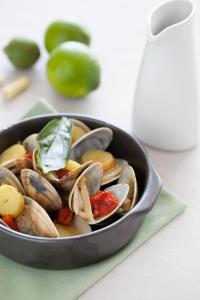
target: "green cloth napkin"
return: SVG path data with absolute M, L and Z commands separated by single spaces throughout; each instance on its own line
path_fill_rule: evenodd
M 146 217 L 136 237 L 122 250 L 108 259 L 94 265 L 78 269 L 62 271 L 55 271 L 35 269 L 18 264 L 0 255 L 0 298 L 6 300 L 14 299 L 19 300 L 23 299 L 32 300 L 40 299 L 45 300 L 51 300 L 60 299 L 67 300 L 76 299 L 79 295 L 85 291 L 104 276 L 135 250 L 151 237 L 152 235 L 178 215 L 183 212 L 186 206 L 174 195 L 166 190 L 163 189 L 157 202 L 153 209 Z M 46 104 L 45 101 L 40 101 L 24 117 L 29 117 L 37 114 L 55 112 L 53 108 Z

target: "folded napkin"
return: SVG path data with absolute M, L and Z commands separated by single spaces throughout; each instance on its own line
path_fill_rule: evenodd
M 103 277 L 136 249 L 146 241 L 161 228 L 176 217 L 178 215 L 184 211 L 185 205 L 174 195 L 167 190 L 163 189 L 156 204 L 152 210 L 146 217 L 135 238 L 122 250 L 108 259 L 94 265 L 78 269 L 62 271 L 55 271 L 35 269 L 18 264 L 0 255 L 0 298 L 6 300 L 14 299 L 17 300 L 25 299 L 32 300 L 40 299 L 45 300 L 66 299 L 68 300 L 75 299 L 82 293 Z M 27 117 L 44 113 L 49 113 L 56 111 L 44 101 L 40 101 L 24 116 Z

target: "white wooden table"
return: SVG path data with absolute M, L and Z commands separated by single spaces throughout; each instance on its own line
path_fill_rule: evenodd
M 109 121 L 129 131 L 132 127 L 132 107 L 135 82 L 146 36 L 147 13 L 160 0 L 95 0 L 59 0 L 53 1 L 1 0 L 0 15 L 0 43 L 1 47 L 11 38 L 15 36 L 26 36 L 37 40 L 42 48 L 42 57 L 32 71 L 26 74 L 32 78 L 30 88 L 19 97 L 9 102 L 4 101 L 0 94 L 0 127 L 15 121 L 33 105 L 40 97 L 44 97 L 60 111 L 76 112 L 89 114 Z M 188 206 L 187 211 L 169 224 L 129 257 L 108 275 L 79 298 L 83 300 L 103 299 L 168 300 L 200 300 L 200 264 L 199 260 L 200 252 L 200 147 L 184 153 L 171 153 L 148 149 L 154 164 L 160 174 L 165 185 L 180 196 Z M 48 23 L 57 18 L 64 18 L 68 16 L 73 16 L 87 25 L 93 36 L 92 47 L 98 58 L 102 67 L 102 80 L 101 87 L 83 100 L 69 101 L 55 93 L 49 85 L 45 75 L 45 63 L 48 57 L 43 47 L 43 34 Z M 20 74 L 10 64 L 1 51 L 0 56 L 0 73 L 5 73 L 9 82 Z M 199 36 L 200 22 L 196 22 L 196 30 L 198 53 L 200 53 L 200 43 Z

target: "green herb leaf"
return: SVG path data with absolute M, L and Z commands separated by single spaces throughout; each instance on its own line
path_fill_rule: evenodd
M 49 122 L 39 133 L 37 137 L 37 147 L 38 153 L 37 160 L 39 165 L 45 174 L 51 171 L 60 170 L 58 169 L 64 168 L 68 160 L 71 141 L 71 137 L 72 125 L 70 121 L 64 117 L 60 119 L 55 119 Z

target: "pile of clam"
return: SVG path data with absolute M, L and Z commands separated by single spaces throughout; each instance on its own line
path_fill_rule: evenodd
M 120 217 L 130 211 L 135 205 L 137 198 L 137 183 L 135 174 L 133 169 L 126 160 L 118 158 L 114 158 L 111 153 L 105 151 L 111 143 L 113 138 L 113 133 L 111 129 L 106 127 L 101 127 L 97 129 L 91 130 L 83 123 L 77 120 L 71 120 L 73 125 L 72 136 L 72 140 L 69 163 L 72 165 L 63 176 L 58 176 L 58 171 L 52 171 L 45 174 L 37 163 L 36 157 L 37 155 L 37 133 L 28 136 L 25 140 L 6 149 L 0 156 L 0 226 L 5 226 L 14 229 L 6 220 L 5 216 L 10 212 L 6 205 L 15 206 L 12 202 L 12 194 L 21 201 L 16 210 L 13 206 L 11 210 L 11 215 L 15 222 L 17 231 L 30 235 L 44 237 L 49 237 L 53 238 L 80 235 L 87 233 L 112 223 L 112 216 L 116 215 Z M 101 191 L 111 193 L 116 200 L 117 198 L 117 203 L 112 210 L 102 215 L 95 214 L 91 201 L 92 197 Z M 71 213 L 71 221 L 67 225 L 59 224 L 57 216 L 58 212 L 66 207 Z M 105 152 L 106 160 L 102 163 L 99 153 Z M 95 158 L 91 160 L 91 155 L 87 154 L 96 149 Z

